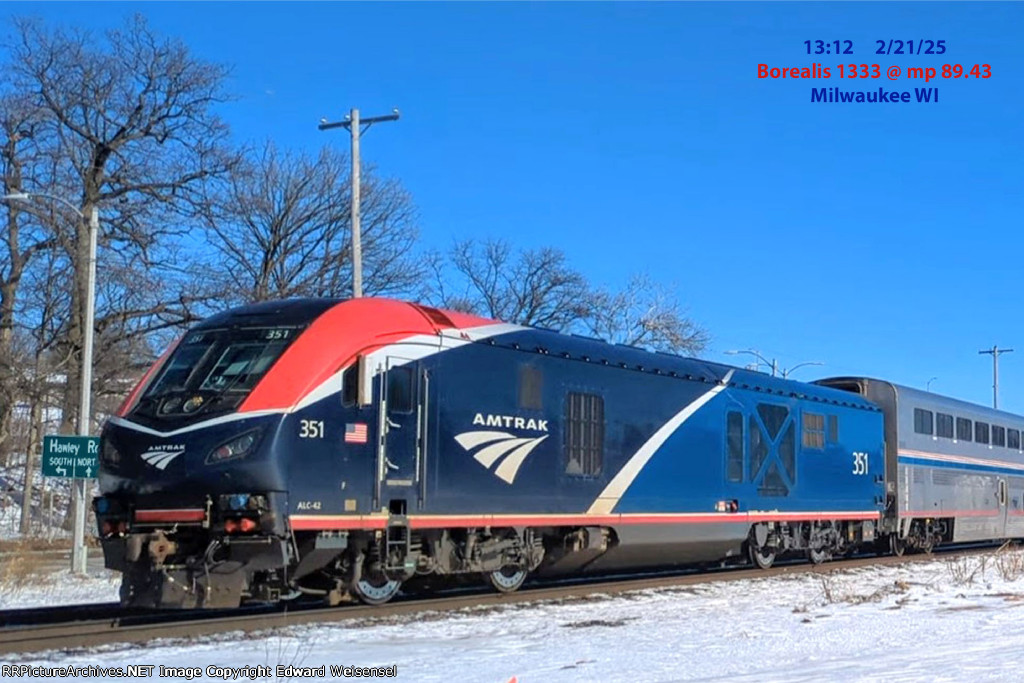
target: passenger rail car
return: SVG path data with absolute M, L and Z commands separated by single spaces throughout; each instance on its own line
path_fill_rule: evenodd
M 1024 429 L 1023 417 L 876 379 L 849 377 L 819 380 L 819 384 L 856 393 L 881 407 L 885 417 L 887 503 L 881 529 L 889 536 L 893 551 L 899 555 L 907 548 L 928 551 L 942 542 L 966 542 L 1024 537 L 1024 451 L 1021 434 Z
M 501 591 L 515 590 L 529 573 L 574 573 L 748 559 L 765 568 L 782 552 L 804 555 L 817 562 L 875 540 L 886 501 L 882 411 L 871 401 L 841 388 L 793 382 L 746 370 L 385 299 L 272 301 L 229 311 L 197 324 L 151 370 L 102 430 L 100 496 L 94 502 L 107 567 L 123 572 L 122 599 L 127 606 L 215 607 L 308 594 L 383 603 L 414 577 L 477 575 Z

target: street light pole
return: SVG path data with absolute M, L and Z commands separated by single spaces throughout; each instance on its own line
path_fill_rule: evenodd
M 345 121 L 337 122 L 328 122 L 323 118 L 318 126 L 319 130 L 327 130 L 339 127 L 343 127 L 349 130 L 351 138 L 351 175 L 352 197 L 351 224 L 352 238 L 353 278 L 353 298 L 362 297 L 362 264 L 360 210 L 361 191 L 360 184 L 360 135 L 374 123 L 398 120 L 400 113 L 396 108 L 391 115 L 360 119 L 359 109 L 353 108 Z
M 749 348 L 748 350 L 727 350 L 723 352 L 727 355 L 731 355 L 746 354 L 754 356 L 759 362 L 762 362 L 771 368 L 771 376 L 773 377 L 777 376 L 778 370 L 778 364 L 776 359 L 769 360 L 765 358 L 758 352 Z
M 88 226 L 89 252 L 87 266 L 87 294 L 85 304 L 85 319 L 84 323 L 78 432 L 80 436 L 89 436 L 92 416 L 91 407 L 91 396 L 95 316 L 95 292 L 97 244 L 99 223 L 97 206 L 93 204 L 89 215 Z M 85 575 L 87 567 L 87 549 L 84 543 L 84 532 L 86 513 L 86 479 L 78 478 L 73 481 L 74 527 L 74 541 L 72 551 L 72 573 Z
M 797 369 L 804 366 L 822 366 L 826 363 L 817 361 L 810 361 L 806 362 L 803 362 L 782 371 L 782 376 L 784 379 L 789 377 L 790 374 Z
M 992 349 L 982 350 L 977 353 L 982 354 L 991 354 L 993 358 L 993 408 L 998 410 L 998 358 L 1000 354 L 1013 352 L 1013 349 L 1000 349 L 995 344 Z
M 95 315 L 95 289 L 97 245 L 99 225 L 98 208 L 93 203 L 88 220 L 88 233 L 89 249 L 87 266 L 87 288 L 83 326 L 83 340 L 78 431 L 79 436 L 89 436 L 91 421 L 91 393 Z M 86 574 L 87 550 L 84 541 L 86 490 L 86 479 L 77 478 L 72 481 L 73 539 L 71 569 L 74 574 Z M 83 221 L 87 220 L 85 214 L 71 202 L 61 197 L 39 192 L 28 193 L 20 192 L 0 196 L 2 201 L 28 201 L 35 197 L 45 198 L 63 204 L 69 208 Z M 30 495 L 30 482 L 26 481 L 25 495 Z
M 930 393 L 930 384 L 938 378 L 937 376 L 933 376 L 927 381 L 926 386 L 926 391 Z

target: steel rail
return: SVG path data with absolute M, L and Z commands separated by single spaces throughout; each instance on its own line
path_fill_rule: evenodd
M 449 612 L 471 608 L 496 608 L 530 602 L 572 599 L 698 584 L 739 581 L 783 575 L 822 574 L 864 567 L 933 561 L 936 555 L 919 554 L 908 556 L 875 556 L 829 562 L 819 565 L 804 562 L 777 565 L 768 570 L 752 568 L 730 568 L 658 575 L 633 578 L 566 579 L 556 583 L 525 587 L 514 593 L 504 594 L 474 590 L 428 598 L 412 597 L 379 606 L 353 604 L 336 607 L 302 606 L 297 608 L 257 606 L 230 610 L 151 611 L 122 613 L 115 617 L 80 621 L 0 628 L 0 656 L 56 650 L 70 651 L 102 645 L 146 642 L 156 639 L 188 639 L 233 631 L 250 632 L 265 631 L 294 626 L 365 619 L 371 620 L 431 612 Z M 950 554 L 970 555 L 994 551 L 993 545 L 982 548 L 949 548 Z

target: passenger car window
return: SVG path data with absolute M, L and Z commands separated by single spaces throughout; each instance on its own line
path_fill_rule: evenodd
M 933 412 L 918 408 L 914 408 L 914 431 L 920 434 L 933 435 Z

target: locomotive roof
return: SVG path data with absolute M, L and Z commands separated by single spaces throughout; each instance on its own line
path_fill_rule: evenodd
M 829 387 L 770 376 L 764 373 L 696 358 L 651 351 L 637 347 L 611 343 L 598 339 L 535 327 L 509 325 L 509 331 L 476 342 L 534 354 L 558 356 L 580 362 L 619 367 L 624 370 L 705 382 L 711 384 L 719 382 L 731 371 L 730 386 L 771 395 L 877 410 L 873 403 L 856 394 Z M 238 326 L 296 326 L 310 324 L 333 308 L 347 308 L 345 299 L 325 298 L 305 298 L 261 302 L 231 309 L 215 315 L 196 325 L 193 329 L 209 329 Z M 469 329 L 497 322 L 467 314 L 383 298 L 364 298 L 357 301 L 361 315 L 375 317 L 374 334 L 380 334 L 394 319 L 396 332 L 414 331 L 408 320 L 397 322 L 410 314 L 420 321 L 418 332 L 446 329 Z
M 325 311 L 341 302 L 341 299 L 321 298 L 296 298 L 282 300 L 264 301 L 230 309 L 214 315 L 197 324 L 193 329 L 210 329 L 221 327 L 240 325 L 275 325 L 286 326 L 307 324 L 321 315 Z
M 692 357 L 652 351 L 628 345 L 614 344 L 596 338 L 561 333 L 546 329 L 527 327 L 515 334 L 496 336 L 478 343 L 510 348 L 529 353 L 558 356 L 571 360 L 619 367 L 625 370 L 713 383 L 721 381 L 732 370 L 729 385 L 770 395 L 783 396 L 879 411 L 875 404 L 858 395 L 828 387 L 770 376 L 764 373 Z

